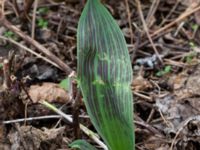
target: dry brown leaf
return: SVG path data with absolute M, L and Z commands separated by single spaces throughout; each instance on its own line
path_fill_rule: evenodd
M 163 145 L 167 146 L 167 145 L 164 140 L 164 139 L 161 138 L 161 137 L 154 135 L 150 136 L 145 142 L 144 145 L 146 149 L 151 150 L 157 150 L 157 149 L 162 147 Z M 162 149 L 160 150 L 164 150 L 166 149 Z
M 152 87 L 151 83 L 140 75 L 135 78 L 134 79 L 132 83 L 133 90 L 138 91 L 142 91 L 149 88 L 153 88 Z
M 33 102 L 33 103 L 37 103 L 42 100 L 45 100 L 49 102 L 67 103 L 70 101 L 69 94 L 57 84 L 54 83 L 50 83 L 46 82 L 48 83 L 44 83 L 41 85 L 32 85 L 29 90 L 28 92 Z
M 47 140 L 50 140 L 55 139 L 59 136 L 57 135 L 62 135 L 64 133 L 65 127 L 62 127 L 58 128 L 54 128 L 50 129 L 46 128 L 42 128 L 44 129 L 44 132 L 47 136 Z
M 46 143 L 46 145 L 48 149 L 53 149 L 50 147 L 54 147 L 54 145 L 57 145 L 57 147 L 62 139 L 62 134 L 64 133 L 65 127 L 62 127 L 54 129 L 45 129 L 45 131 L 43 131 L 40 129 L 36 128 L 32 126 L 20 126 L 18 131 L 11 131 L 8 136 L 9 140 L 11 144 L 11 149 L 17 149 L 24 150 L 24 147 L 23 149 L 24 143 L 29 150 L 37 150 L 41 149 L 42 143 Z
M 11 149 L 19 149 L 24 150 L 23 146 L 24 146 L 21 141 L 23 141 L 26 143 L 26 145 L 24 145 L 30 149 L 28 150 L 34 150 L 34 149 L 38 150 L 40 146 L 40 144 L 43 140 L 44 139 L 46 138 L 46 135 L 40 130 L 30 126 L 24 126 L 20 127 L 20 134 L 18 131 L 12 132 L 11 131 L 8 135 L 9 142 L 11 143 Z M 23 140 L 28 140 L 26 141 Z
M 189 76 L 185 74 L 187 73 L 180 73 L 182 74 L 175 75 L 170 78 L 168 82 L 170 86 L 171 85 L 172 85 L 174 90 L 177 90 L 183 87 L 188 77 Z
M 175 78 L 174 83 L 174 90 L 175 90 L 174 92 L 176 96 L 180 99 L 192 97 L 200 95 L 199 93 L 200 89 L 200 77 L 199 79 L 200 71 L 200 66 L 198 65 L 195 70 L 194 70 L 192 74 L 188 75 L 185 74 L 185 76 L 181 76 L 181 74 L 176 77 L 178 78 Z M 178 88 L 175 88 L 176 87 Z

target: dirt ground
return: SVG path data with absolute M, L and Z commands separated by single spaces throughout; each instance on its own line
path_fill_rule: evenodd
M 84 0 L 26 0 L 8 0 L 4 1 L 0 0 L 0 119 L 0 150 L 69 150 L 68 145 L 77 138 L 85 139 L 99 149 L 103 149 L 98 144 L 81 131 L 77 125 L 79 123 L 84 125 L 89 129 L 96 132 L 90 121 L 78 91 L 76 89 L 76 83 L 69 79 L 65 79 L 69 76 L 73 78 L 76 68 L 76 34 L 78 21 L 85 2 Z M 136 150 L 200 150 L 200 54 L 200 0 L 101 0 L 105 5 L 119 24 L 123 32 L 127 42 L 134 72 L 133 76 L 132 89 L 134 97 L 134 119 L 136 139 Z M 72 123 L 64 119 L 40 103 L 43 99 L 53 104 L 63 112 L 75 118 L 76 122 Z M 69 85 L 63 90 L 63 85 Z M 80 101 L 76 101 L 79 97 Z

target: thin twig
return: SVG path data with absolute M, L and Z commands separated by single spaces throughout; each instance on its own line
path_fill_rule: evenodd
M 18 18 L 20 13 L 19 8 L 17 2 L 17 0 L 12 0 L 12 4 L 13 2 L 12 6 L 15 13 Z
M 24 118 L 11 120 L 7 120 L 2 122 L 4 124 L 9 124 L 22 122 L 29 121 L 43 120 L 46 119 L 59 119 L 63 118 L 59 115 L 50 115 L 46 116 L 42 116 L 34 117 Z M 90 118 L 87 116 L 79 115 L 80 118 L 88 118 L 86 119 Z M 72 115 L 67 115 L 70 117 L 72 117 Z
M 28 0 L 24 1 L 24 10 L 22 16 L 20 17 L 24 20 L 28 19 L 29 21 L 29 17 L 28 14 L 31 9 L 32 5 L 34 2 L 34 0 Z
M 3 124 L 9 124 L 22 122 L 29 121 L 41 120 L 48 119 L 57 119 L 58 117 L 58 119 L 62 117 L 59 115 L 51 115 L 49 116 L 44 116 L 34 117 L 26 118 L 11 120 L 3 121 Z
M 167 31 L 167 30 L 176 24 L 180 22 L 187 17 L 196 12 L 200 10 L 200 6 L 197 7 L 193 9 L 188 11 L 188 10 L 177 18 L 177 19 L 161 28 L 160 28 L 152 34 L 149 36 L 153 37 L 157 35 L 157 34 L 161 34 L 160 33 L 165 31 L 166 33 Z
M 79 118 L 79 110 L 81 103 L 81 92 L 79 89 L 76 94 L 76 96 L 74 100 L 73 109 L 73 119 L 74 131 L 74 135 L 77 139 L 80 138 L 80 133 Z M 76 86 L 78 85 L 73 85 Z
M 149 123 L 150 123 L 150 122 L 152 119 L 155 113 L 155 109 L 153 108 L 150 113 L 148 117 L 146 122 Z
M 0 19 L 4 18 L 4 8 L 5 0 L 0 0 Z
M 38 5 L 38 0 L 35 0 L 34 5 L 33 13 L 32 20 L 32 29 L 31 36 L 33 40 L 35 37 L 35 25 L 36 21 L 35 23 L 36 19 L 36 13 Z
M 170 147 L 170 150 L 173 150 L 174 145 L 178 136 L 180 133 L 189 122 L 193 120 L 197 120 L 200 121 L 200 115 L 196 115 L 198 116 L 194 116 L 190 117 L 184 121 L 184 122 L 180 124 L 178 128 L 177 127 L 178 130 L 174 138 Z
M 159 27 L 163 26 L 168 19 L 169 18 L 170 18 L 173 13 L 174 12 L 181 1 L 182 0 L 177 0 L 175 4 L 168 14 L 163 20 L 159 26 L 161 26 Z
M 133 91 L 133 94 L 137 96 L 147 100 L 151 102 L 152 102 L 152 98 L 150 97 L 135 91 Z
M 133 44 L 133 36 L 134 38 L 133 33 L 132 27 L 131 14 L 128 0 L 125 0 L 126 8 L 128 19 L 129 27 L 131 40 L 131 44 Z
M 142 119 L 138 116 L 136 114 L 134 123 L 141 126 L 146 128 L 147 129 L 151 132 L 158 135 L 163 136 L 161 132 L 149 124 L 147 123 Z
M 145 21 L 141 6 L 141 4 L 139 0 L 136 0 L 139 14 L 142 22 L 143 26 L 144 29 L 151 44 L 157 57 L 161 63 L 163 63 L 162 58 L 160 56 L 160 54 L 159 54 L 157 49 L 149 33 L 149 31 Z
M 8 58 L 7 60 L 6 58 L 3 62 L 3 66 L 4 80 L 3 87 L 6 89 L 10 88 L 10 83 L 11 85 L 10 80 L 10 74 L 9 67 L 10 69 L 9 64 Z
M 164 116 L 161 110 L 159 108 L 158 110 L 163 121 L 169 128 L 173 128 L 173 126 Z
M 146 19 L 146 23 L 148 28 L 149 28 L 151 24 L 150 24 L 152 21 L 152 19 L 160 3 L 160 0 L 155 0 L 153 1 L 147 16 Z
M 39 58 L 40 58 L 49 63 L 58 68 L 60 67 L 58 65 L 47 58 L 42 56 L 42 55 L 39 54 L 27 47 L 23 45 L 18 42 L 14 41 L 13 39 L 7 38 L 3 36 L 0 36 L 0 39 L 6 40 L 15 45 L 22 49 L 31 53 Z
M 177 19 L 161 28 L 160 28 L 153 33 L 151 34 L 150 35 L 153 40 L 157 39 L 162 36 L 172 31 L 174 29 L 170 27 L 172 27 L 185 19 L 194 13 L 200 10 L 200 6 L 197 7 L 193 9 L 188 11 L 188 10 L 177 18 Z M 140 48 L 141 48 L 149 43 L 149 40 L 146 40 L 137 47 Z
M 59 34 L 62 27 L 64 21 L 64 17 L 62 17 L 59 22 L 57 29 L 56 36 L 57 41 L 58 40 Z
M 31 37 L 27 35 L 18 28 L 10 23 L 7 19 L 3 17 L 4 18 L 0 18 L 0 24 L 17 34 L 19 36 L 24 40 L 35 47 L 53 62 L 62 70 L 66 72 L 67 75 L 69 75 L 73 70 L 65 63 L 56 56 L 42 45 L 36 41 L 31 38 Z

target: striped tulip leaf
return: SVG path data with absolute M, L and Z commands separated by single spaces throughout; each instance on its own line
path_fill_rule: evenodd
M 73 142 L 69 145 L 71 148 L 75 148 L 81 150 L 98 150 L 90 144 L 84 140 L 77 140 Z
M 130 83 L 132 79 L 132 70 L 130 58 L 124 37 L 118 25 L 109 12 L 99 0 L 88 0 L 83 11 L 79 21 L 77 38 L 78 58 L 78 77 L 79 83 L 83 96 L 87 111 L 95 128 L 109 148 L 109 150 L 133 150 L 134 148 L 133 116 L 132 93 L 130 87 Z

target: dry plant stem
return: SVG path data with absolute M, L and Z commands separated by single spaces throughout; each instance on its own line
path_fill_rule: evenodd
M 35 23 L 36 19 L 36 13 L 38 5 L 38 0 L 35 0 L 34 5 L 33 13 L 32 22 L 32 29 L 31 36 L 33 40 L 35 37 L 35 25 L 36 21 Z
M 22 89 L 26 94 L 27 96 L 30 101 L 27 101 L 26 100 L 24 114 L 25 118 L 27 118 L 28 114 L 27 111 L 28 105 L 30 102 L 31 101 L 33 101 L 28 92 L 24 85 L 24 83 L 20 81 L 19 84 Z M 24 125 L 26 125 L 26 120 L 24 121 Z
M 48 116 L 33 117 L 27 118 L 17 119 L 13 120 L 3 121 L 3 124 L 9 124 L 22 122 L 31 121 L 37 120 L 52 119 L 58 119 L 56 118 L 60 119 L 62 117 L 59 115 L 50 115 Z
M 5 0 L 0 0 L 0 18 L 3 18 L 4 16 L 4 8 Z
M 31 9 L 32 5 L 34 2 L 34 0 L 24 0 L 24 10 L 22 15 L 22 19 L 24 19 L 24 20 L 28 19 L 28 14 Z
M 129 27 L 131 39 L 131 44 L 133 44 L 133 32 L 132 27 L 131 14 L 128 0 L 125 0 L 126 8 L 128 19 Z
M 152 37 L 153 36 L 151 36 L 153 40 L 155 40 L 164 35 L 172 30 L 172 29 L 171 27 L 168 31 L 164 32 L 161 33 Z M 145 41 L 141 43 L 138 47 L 139 48 L 141 48 L 148 44 L 149 44 L 149 40 L 145 40 Z
M 179 4 L 181 1 L 182 0 L 177 0 L 175 4 L 172 9 L 171 9 L 169 13 L 164 19 L 159 26 L 161 27 L 161 26 L 165 24 L 165 23 L 170 17 L 176 9 Z
M 148 124 L 144 122 L 136 121 L 134 121 L 135 124 L 140 126 L 144 127 L 154 134 L 161 135 L 159 131 L 158 131 L 154 128 Z
M 178 66 L 178 67 L 183 68 L 188 65 L 186 64 L 188 63 L 184 63 L 179 61 L 175 61 L 171 59 L 164 59 L 166 65 Z M 183 58 L 184 56 L 188 56 L 186 54 L 178 57 Z
M 146 122 L 149 123 L 150 123 L 150 122 L 152 119 L 155 113 L 155 109 L 153 108 L 150 113 Z
M 151 44 L 153 48 L 155 53 L 157 56 L 157 57 L 161 63 L 163 63 L 162 58 L 160 56 L 160 54 L 159 54 L 157 49 L 154 43 L 153 42 L 153 41 L 149 33 L 147 25 L 145 21 L 141 6 L 141 4 L 139 0 L 136 0 L 139 14 L 142 22 L 143 26 L 144 29 Z
M 39 120 L 50 119 L 61 119 L 61 116 L 59 115 L 50 115 L 46 116 L 42 116 L 34 117 L 25 118 L 10 120 L 4 121 L 1 123 L 5 124 L 9 124 L 22 122 L 31 121 Z M 90 119 L 88 118 L 90 117 L 81 115 L 78 117 L 83 118 Z M 66 116 L 72 117 L 72 115 L 68 115 Z
M 142 126 L 149 130 L 151 132 L 158 135 L 163 136 L 160 131 L 155 128 L 144 121 L 138 116 L 136 114 L 134 123 L 138 125 Z
M 160 0 L 154 0 L 152 3 L 151 7 L 149 11 L 146 19 L 146 23 L 148 28 L 150 27 L 151 20 L 152 20 L 155 13 L 160 3 Z
M 181 15 L 175 20 L 172 22 L 161 28 L 160 28 L 152 34 L 149 36 L 153 37 L 157 35 L 157 34 L 161 34 L 160 33 L 165 31 L 166 33 L 166 29 L 167 30 L 181 21 L 192 14 L 198 11 L 199 9 L 200 11 L 200 6 L 197 7 L 191 10 L 185 12 Z
M 62 25 L 64 21 L 64 17 L 62 18 L 61 19 L 58 25 L 56 35 L 56 39 L 58 40 L 59 35 Z
M 35 47 L 53 62 L 62 70 L 66 72 L 67 76 L 68 75 L 72 72 L 72 69 L 66 64 L 62 61 L 56 56 L 42 45 L 36 41 L 34 40 L 29 36 L 24 33 L 19 29 L 15 26 L 10 23 L 7 19 L 3 18 L 0 19 L 0 24 L 4 26 L 15 33 L 19 36 L 24 40 Z
M 14 63 L 15 52 L 16 51 L 13 50 L 9 51 L 8 55 L 9 67 L 9 72 L 12 72 L 13 67 L 12 69 L 13 65 L 14 67 L 13 63 Z M 11 80 L 11 77 L 10 78 Z
M 79 110 L 81 102 L 81 94 L 80 90 L 78 90 L 76 95 L 75 100 L 73 107 L 73 119 L 74 131 L 74 135 L 76 138 L 77 139 L 81 138 L 80 137 L 80 133 L 79 118 Z
M 197 7 L 193 9 L 188 11 L 187 11 L 177 18 L 177 19 L 161 28 L 160 28 L 156 31 L 154 33 L 150 34 L 151 38 L 154 40 L 170 32 L 173 28 L 170 27 L 172 27 L 186 18 L 196 12 L 200 10 L 200 6 Z M 150 42 L 146 40 L 147 41 L 145 41 L 141 44 L 137 47 L 140 48 L 144 46 Z
M 100 141 L 98 136 L 94 132 L 90 130 L 86 127 L 84 125 L 80 124 L 80 129 L 93 140 L 98 144 L 105 150 L 108 150 L 107 146 L 101 141 Z M 73 119 L 69 116 L 64 113 L 60 110 L 55 107 L 49 103 L 45 101 L 42 101 L 41 104 L 42 104 L 48 108 L 52 110 L 64 118 L 71 123 L 73 123 Z
M 59 66 L 47 58 L 42 56 L 42 55 L 39 54 L 30 49 L 19 43 L 9 38 L 8 38 L 1 36 L 0 35 L 0 39 L 6 40 L 13 44 L 26 51 L 31 53 L 39 58 L 40 58 L 49 63 L 58 68 L 59 68 Z
M 135 34 L 137 38 L 136 39 L 134 47 L 132 49 L 131 48 L 129 52 L 132 53 L 131 56 L 131 62 L 133 63 L 136 56 L 136 52 L 138 51 L 138 47 L 141 39 L 141 34 L 138 30 Z
M 4 80 L 3 86 L 5 89 L 9 89 L 10 85 L 11 85 L 10 78 L 10 74 L 9 67 L 10 69 L 9 64 L 8 58 L 7 60 L 6 58 L 3 62 L 3 66 Z
M 180 31 L 181 30 L 182 30 L 185 23 L 183 20 L 178 26 L 175 33 L 173 34 L 175 38 L 177 36 Z M 188 35 L 186 34 L 187 39 L 188 37 Z
M 168 126 L 166 127 L 173 128 L 173 126 L 164 116 L 161 110 L 159 108 L 158 112 L 159 110 L 160 115 L 163 120 L 163 122 Z
M 133 94 L 146 100 L 150 102 L 152 102 L 154 100 L 150 97 L 135 91 L 133 91 Z
M 17 2 L 17 0 L 12 0 L 13 6 L 12 6 L 14 11 L 15 11 L 16 16 L 19 17 L 20 12 L 19 9 Z

